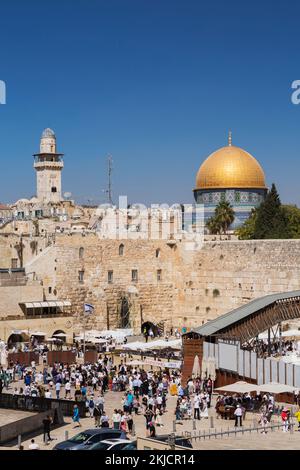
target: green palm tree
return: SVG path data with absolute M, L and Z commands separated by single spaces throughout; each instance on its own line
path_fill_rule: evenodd
M 218 205 L 215 210 L 215 217 L 216 219 L 219 223 L 224 234 L 226 234 L 227 233 L 228 229 L 233 222 L 235 218 L 235 214 L 233 208 L 229 202 L 227 201 L 221 201 Z
M 215 216 L 214 216 L 207 220 L 206 225 L 210 233 L 210 234 L 215 235 L 220 234 L 222 229 L 222 228 L 219 221 L 217 220 Z

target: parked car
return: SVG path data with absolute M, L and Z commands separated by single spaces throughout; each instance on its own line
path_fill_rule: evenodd
M 120 438 L 122 431 L 108 428 L 102 428 L 98 429 L 89 429 L 81 432 L 69 439 L 59 443 L 54 446 L 53 450 L 85 450 L 89 447 L 104 440 L 116 438 Z
M 127 439 L 118 439 L 114 438 L 112 439 L 108 439 L 97 443 L 90 446 L 86 446 L 85 450 L 98 450 L 105 451 L 114 450 L 112 451 L 121 450 L 137 450 L 137 442 L 135 441 L 130 441 Z

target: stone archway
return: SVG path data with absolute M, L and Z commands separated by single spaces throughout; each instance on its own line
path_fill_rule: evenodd
M 23 333 L 12 333 L 8 338 L 7 342 L 8 348 L 8 349 L 12 349 L 12 347 L 21 343 L 29 342 L 29 336 Z
M 143 323 L 141 327 L 141 332 L 144 336 L 146 333 L 148 337 L 149 335 L 150 330 L 152 330 L 154 334 L 154 338 L 155 337 L 159 336 L 159 330 L 158 326 L 150 321 L 147 321 Z

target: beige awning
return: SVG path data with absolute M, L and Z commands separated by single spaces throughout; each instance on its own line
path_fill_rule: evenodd
M 259 389 L 259 386 L 255 384 L 251 384 L 243 381 L 239 381 L 232 384 L 222 386 L 215 389 L 213 390 L 215 391 L 219 391 L 237 393 L 248 393 L 253 392 Z
M 297 388 L 289 385 L 277 383 L 275 382 L 269 382 L 271 383 L 264 384 L 257 386 L 257 390 L 261 392 L 264 392 L 273 394 L 290 393 L 294 393 L 295 390 L 299 390 Z
M 26 308 L 27 309 L 41 308 L 50 307 L 69 307 L 71 306 L 71 302 L 69 301 L 42 301 L 40 302 L 26 302 L 20 303 L 20 305 L 24 305 Z

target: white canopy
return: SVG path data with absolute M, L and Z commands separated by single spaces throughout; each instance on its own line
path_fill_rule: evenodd
M 33 336 L 40 336 L 42 337 L 47 335 L 45 334 L 47 333 L 38 331 L 36 332 L 30 332 L 30 335 Z
M 64 333 L 56 333 L 58 334 L 53 334 L 52 337 L 55 338 L 65 338 L 67 335 Z
M 295 388 L 295 387 L 283 384 L 281 384 L 274 382 L 269 382 L 271 383 L 264 384 L 257 386 L 256 385 L 256 390 L 263 392 L 274 394 L 287 393 L 294 393 L 295 390 L 299 390 Z
M 102 344 L 107 343 L 107 340 L 102 338 L 90 338 L 90 340 L 88 340 L 92 343 L 97 344 Z
M 31 333 L 27 331 L 29 330 L 13 330 L 12 329 L 11 334 L 22 335 L 20 334 L 25 334 L 29 335 Z
M 237 393 L 249 393 L 258 389 L 258 385 L 252 384 L 242 381 L 237 381 L 235 383 L 221 387 L 215 389 L 215 391 L 219 391 Z
M 146 342 L 138 341 L 130 343 L 124 344 L 123 347 L 124 349 L 137 350 L 150 350 L 166 348 L 168 347 L 176 349 L 180 349 L 181 343 L 181 339 L 177 339 L 179 340 L 173 340 L 169 341 L 163 340 L 151 341 L 147 343 Z
M 72 305 L 70 301 L 42 301 L 38 302 L 25 302 L 20 304 L 24 305 L 28 309 L 40 308 L 49 307 L 69 307 Z
M 86 340 L 93 338 L 102 338 L 106 339 L 110 338 L 114 339 L 117 343 L 123 343 L 125 337 L 134 335 L 133 334 L 133 330 L 131 329 L 119 329 L 115 330 L 101 330 L 103 331 L 95 330 L 88 330 L 85 332 L 85 336 Z M 79 332 L 81 333 L 74 338 L 78 339 L 83 339 L 84 337 L 84 332 Z

